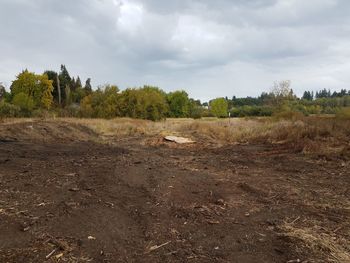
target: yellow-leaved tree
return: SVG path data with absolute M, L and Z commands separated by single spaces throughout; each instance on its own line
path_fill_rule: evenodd
M 14 105 L 16 102 L 22 104 L 23 99 L 19 100 L 18 99 L 19 96 L 26 97 L 26 100 L 33 101 L 33 108 L 41 108 L 50 109 L 51 105 L 52 105 L 53 99 L 52 93 L 53 89 L 52 80 L 49 80 L 46 74 L 41 75 L 37 75 L 34 73 L 27 71 L 29 70 L 25 70 L 19 74 L 13 82 L 11 86 L 11 93 L 13 98 L 17 98 L 17 100 L 13 101 Z M 24 95 L 15 96 L 19 94 L 23 94 Z

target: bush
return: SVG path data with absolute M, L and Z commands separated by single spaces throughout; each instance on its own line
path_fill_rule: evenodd
M 1 101 L 0 104 L 0 118 L 11 117 L 16 117 L 20 116 L 20 108 L 17 106 L 7 103 L 3 101 Z
M 45 119 L 54 117 L 55 115 L 56 114 L 52 111 L 49 111 L 45 109 L 37 109 L 33 111 L 31 115 L 32 117 Z
M 350 120 L 350 107 L 345 107 L 347 108 L 343 108 L 337 111 L 339 112 L 336 113 L 336 117 L 337 119 L 346 120 Z
M 17 94 L 13 97 L 12 103 L 20 108 L 22 115 L 27 116 L 29 116 L 31 113 L 34 107 L 34 103 L 33 99 L 26 94 L 22 92 L 21 92 Z
M 194 119 L 198 119 L 202 118 L 204 112 L 204 108 L 202 106 L 198 106 L 196 105 L 192 107 L 191 108 L 190 117 Z
M 232 117 L 242 117 L 261 116 L 271 116 L 273 113 L 273 108 L 268 106 L 259 106 L 251 105 L 253 106 L 246 105 L 245 106 L 237 107 L 231 109 L 230 113 Z
M 305 116 L 303 113 L 296 111 L 287 110 L 285 111 L 281 111 L 273 114 L 273 118 L 277 120 L 290 120 L 294 121 L 303 120 Z

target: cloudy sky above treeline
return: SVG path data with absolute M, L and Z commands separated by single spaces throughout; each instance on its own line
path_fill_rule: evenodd
M 60 64 L 65 64 L 72 76 L 80 75 L 82 79 L 92 77 L 92 84 L 96 86 L 107 83 L 116 84 L 121 88 L 134 87 L 146 84 L 158 86 L 167 91 L 178 89 L 184 89 L 193 97 L 204 100 L 224 96 L 255 96 L 270 90 L 274 81 L 291 79 L 294 91 L 299 95 L 305 90 L 350 88 L 350 0 L 178 0 L 174 1 L 150 0 L 0 0 L 0 81 L 9 87 L 12 81 L 21 70 L 26 68 L 39 74 L 48 69 L 59 70 Z

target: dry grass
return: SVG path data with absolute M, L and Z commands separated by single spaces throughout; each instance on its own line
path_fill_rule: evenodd
M 256 143 L 285 144 L 289 146 L 291 150 L 308 154 L 335 155 L 349 155 L 350 143 L 350 120 L 340 120 L 335 118 L 309 117 L 301 120 L 276 120 L 267 118 L 259 119 L 235 119 L 230 121 L 222 120 L 216 122 L 203 120 L 184 123 L 176 127 L 176 131 L 203 140 L 214 140 L 223 144 L 232 143 Z
M 98 134 L 105 137 L 126 137 L 142 135 L 152 135 L 153 131 L 155 128 L 152 122 L 141 120 L 124 118 L 118 119 L 109 120 L 101 119 L 82 119 L 66 118 L 58 119 L 65 122 L 81 124 L 90 128 Z
M 315 153 L 325 155 L 332 155 L 336 154 L 345 155 L 349 155 L 350 149 L 350 120 L 336 118 L 318 117 L 309 117 L 305 118 L 295 119 L 290 120 L 270 118 L 232 119 L 222 119 L 208 118 L 199 120 L 185 119 L 168 119 L 165 121 L 155 122 L 125 118 L 121 118 L 109 120 L 101 119 L 83 119 L 69 118 L 47 119 L 50 121 L 62 121 L 68 123 L 80 124 L 88 127 L 104 138 L 121 138 L 137 136 L 152 136 L 175 135 L 187 136 L 193 139 L 201 142 L 216 143 L 220 145 L 224 144 L 239 143 L 256 143 L 287 144 L 293 151 L 309 154 Z M 12 123 L 32 121 L 34 119 L 5 119 L 3 123 Z
M 36 119 L 28 118 L 2 118 L 1 120 L 0 118 L 0 123 L 4 124 L 8 124 L 25 123 L 29 123 L 34 121 Z
M 319 261 L 316 262 L 350 262 L 350 241 L 345 239 L 338 236 L 334 233 L 329 232 L 329 233 L 326 232 L 315 223 L 313 227 L 297 227 L 290 223 L 285 223 L 279 228 L 283 231 L 284 235 L 291 239 L 299 242 L 313 252 L 313 254 L 317 256 Z M 323 258 L 326 257 L 327 259 Z

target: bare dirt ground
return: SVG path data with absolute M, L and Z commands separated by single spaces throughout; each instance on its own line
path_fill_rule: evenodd
M 350 182 L 348 159 L 310 158 L 290 150 L 287 145 L 229 145 L 217 147 L 199 142 L 190 146 L 178 146 L 154 137 L 127 138 L 101 143 L 95 133 L 84 126 L 57 122 L 36 122 L 0 125 L 0 262 L 291 262 L 349 262 L 350 218 Z

